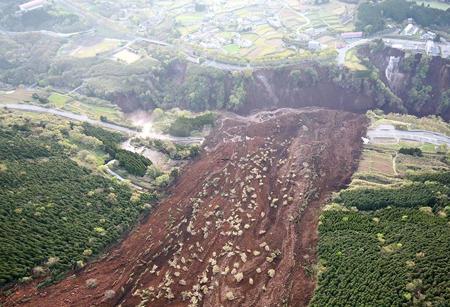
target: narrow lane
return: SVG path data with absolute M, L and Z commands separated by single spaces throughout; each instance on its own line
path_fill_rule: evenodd
M 68 118 L 76 121 L 87 122 L 93 125 L 101 126 L 112 130 L 127 134 L 129 136 L 139 136 L 141 132 L 136 129 L 133 129 L 114 124 L 91 119 L 85 115 L 76 114 L 74 113 L 58 109 L 47 108 L 34 105 L 26 104 L 16 104 L 13 103 L 9 104 L 0 105 L 0 106 L 9 109 L 18 110 L 31 112 L 52 114 L 58 116 Z M 201 144 L 205 138 L 199 137 L 177 137 L 152 131 L 151 135 L 146 135 L 149 137 L 155 139 L 166 140 L 171 141 L 175 143 L 190 144 Z

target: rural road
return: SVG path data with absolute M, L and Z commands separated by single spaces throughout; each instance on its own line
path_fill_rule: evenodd
M 371 39 L 362 39 L 349 44 L 343 48 L 337 49 L 338 53 L 337 59 L 337 63 L 342 66 L 345 62 L 346 53 L 351 49 L 359 45 L 365 44 L 371 40 L 373 40 L 377 38 L 373 38 Z
M 28 31 L 17 31 L 19 32 L 13 31 L 8 31 L 0 30 L 0 34 L 8 35 L 29 34 L 40 34 L 58 38 L 67 38 L 78 35 L 91 33 L 95 32 L 95 29 L 90 29 L 90 30 L 68 33 L 57 32 L 44 30 Z
M 392 139 L 399 143 L 400 140 L 405 141 L 412 141 L 424 143 L 428 143 L 436 145 L 441 145 L 445 144 L 450 146 L 450 137 L 443 134 L 430 131 L 422 130 L 398 130 L 392 125 L 381 125 L 373 129 L 369 129 L 367 135 L 371 143 L 383 143 L 383 140 Z
M 91 119 L 84 115 L 77 114 L 70 112 L 58 109 L 46 108 L 34 105 L 26 104 L 5 104 L 0 106 L 5 108 L 10 109 L 33 112 L 40 113 L 44 113 L 51 114 L 71 119 L 76 121 L 87 122 L 93 125 L 101 126 L 112 130 L 127 134 L 130 136 L 139 136 L 140 131 L 135 130 L 125 127 L 114 124 Z M 202 143 L 204 139 L 200 137 L 177 137 L 159 133 L 153 131 L 150 135 L 146 134 L 146 136 L 151 138 L 171 141 L 175 143 L 190 144 L 197 144 Z

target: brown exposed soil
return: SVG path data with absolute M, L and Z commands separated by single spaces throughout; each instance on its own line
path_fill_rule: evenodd
M 292 306 L 306 306 L 314 291 L 314 266 L 316 258 L 317 227 L 321 204 L 337 189 L 349 179 L 360 153 L 361 140 L 366 122 L 364 116 L 340 111 L 317 109 L 283 110 L 264 112 L 247 118 L 231 115 L 223 118 L 216 130 L 206 142 L 207 148 L 198 160 L 189 166 L 171 190 L 171 195 L 134 231 L 120 244 L 98 261 L 90 264 L 79 273 L 43 290 L 36 290 L 35 284 L 18 287 L 13 294 L 4 300 L 4 306 L 138 306 L 253 306 L 276 306 L 286 303 Z M 90 279 L 96 279 L 98 285 L 90 290 L 85 283 Z

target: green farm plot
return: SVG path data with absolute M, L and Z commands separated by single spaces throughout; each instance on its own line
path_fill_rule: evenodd
M 79 58 L 85 58 L 94 57 L 98 55 L 99 54 L 112 50 L 119 47 L 120 46 L 122 42 L 120 40 L 112 39 L 105 39 L 95 44 L 87 46 L 81 46 L 72 51 L 71 56 Z
M 69 96 L 58 93 L 54 92 L 56 93 L 52 93 L 48 98 L 49 102 L 54 106 L 58 108 L 62 108 L 65 107 L 66 103 L 70 100 L 73 99 Z
M 13 103 L 30 102 L 33 100 L 32 97 L 33 92 L 31 91 L 27 91 L 26 89 L 22 88 L 18 88 L 17 90 L 4 92 L 0 91 L 0 104 L 5 103 Z
M 200 27 L 201 26 L 197 24 L 194 24 L 190 25 L 185 25 L 178 28 L 178 30 L 182 36 L 186 36 L 186 35 L 194 33 L 198 31 Z
M 242 35 L 241 33 L 241 38 L 244 39 L 246 39 L 252 41 L 253 43 L 260 38 L 259 37 L 256 33 L 243 33 Z
M 86 115 L 91 118 L 98 119 L 102 116 L 106 116 L 109 121 L 120 123 L 124 122 L 123 114 L 117 106 L 110 104 L 106 103 L 102 104 L 91 102 L 83 102 L 77 100 L 67 104 L 64 108 L 65 109 L 72 112 Z
M 367 69 L 367 67 L 363 65 L 361 61 L 358 57 L 356 51 L 355 47 L 354 49 L 349 50 L 346 54 L 345 59 L 345 66 L 351 70 L 354 71 L 366 71 Z
M 229 54 L 234 54 L 239 53 L 240 49 L 240 47 L 238 45 L 234 44 L 231 44 L 224 46 L 224 50 Z
M 189 25 L 187 26 L 193 25 L 198 23 L 203 19 L 203 15 L 199 14 L 189 14 L 185 15 L 180 15 L 175 18 L 178 24 L 179 23 L 182 25 Z
M 399 154 L 396 160 L 396 169 L 400 176 L 404 176 L 411 172 L 427 172 L 445 171 L 449 169 L 449 165 L 443 159 L 444 155 L 432 154 L 426 154 L 422 157 L 418 157 L 407 155 L 403 155 Z

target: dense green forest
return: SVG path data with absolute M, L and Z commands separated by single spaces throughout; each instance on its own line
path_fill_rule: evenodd
M 147 140 L 137 139 L 133 140 L 134 145 L 141 146 L 147 146 L 156 150 L 166 155 L 171 159 L 176 160 L 184 160 L 196 157 L 200 152 L 200 145 L 190 145 L 174 143 L 170 141 L 166 140 L 153 139 Z
M 446 11 L 425 6 L 426 5 L 417 5 L 414 1 L 400 0 L 385 0 L 387 1 L 373 2 L 365 2 L 361 3 L 358 9 L 356 26 L 361 30 L 371 33 L 384 29 L 387 17 L 397 22 L 401 22 L 411 17 L 420 25 L 425 26 L 435 26 L 444 28 L 450 26 L 450 10 Z
M 407 184 L 399 188 L 365 188 L 351 189 L 341 192 L 337 201 L 342 203 L 346 206 L 351 207 L 355 207 L 360 210 L 375 210 L 387 207 L 387 206 L 408 207 L 429 206 L 433 206 L 441 204 L 441 202 L 445 202 L 450 192 L 450 190 L 447 186 L 437 183 L 426 183 L 419 182 L 415 183 Z
M 115 241 L 134 224 L 141 213 L 150 210 L 152 206 L 151 202 L 155 199 L 152 195 L 133 193 L 129 187 L 94 173 L 90 170 L 80 166 L 67 156 L 67 148 L 54 140 L 54 134 L 37 134 L 28 125 L 13 125 L 0 127 L 0 247 L 0 285 L 20 280 L 25 281 L 32 278 L 50 274 L 44 285 L 68 270 L 82 267 L 86 260 L 102 251 L 107 245 Z M 89 131 L 102 139 L 118 140 L 119 136 L 93 128 Z
M 450 299 L 450 278 L 450 264 L 448 257 L 450 250 L 450 230 L 448 217 L 440 216 L 415 209 L 392 208 L 363 214 L 358 212 L 334 211 L 326 211 L 322 216 L 319 228 L 320 236 L 318 251 L 321 265 L 318 284 L 311 306 L 427 306 L 427 301 L 432 306 L 447 306 Z
M 149 159 L 136 153 L 125 150 L 119 148 L 119 143 L 124 141 L 124 136 L 119 133 L 106 130 L 102 128 L 91 125 L 87 123 L 83 124 L 84 131 L 86 135 L 95 137 L 103 143 L 104 150 L 110 155 L 112 159 L 118 160 L 120 165 L 131 174 L 138 176 L 144 176 L 148 167 L 153 163 Z
M 24 3 L 27 1 L 15 0 L 2 0 L 0 7 L 0 29 L 11 31 L 24 31 L 49 30 L 59 32 L 74 32 L 87 29 L 88 25 L 78 15 L 62 10 L 56 6 L 39 9 L 20 14 L 16 14 L 19 10 L 19 5 Z
M 172 135 L 182 137 L 186 137 L 191 136 L 192 132 L 201 130 L 206 125 L 213 125 L 215 121 L 215 115 L 211 112 L 207 112 L 207 113 L 200 115 L 192 117 L 181 116 L 176 118 L 174 122 L 169 126 L 168 133 Z
M 320 219 L 318 253 L 319 257 L 318 274 L 318 285 L 311 306 L 447 306 L 450 301 L 450 264 L 448 257 L 450 250 L 450 207 L 448 203 L 450 177 L 449 173 L 411 175 L 407 178 L 415 182 L 396 188 L 362 189 L 343 190 L 337 200 L 346 206 L 324 211 Z M 363 211 L 346 209 L 353 206 Z
M 419 148 L 409 148 L 403 147 L 399 149 L 399 153 L 407 155 L 417 156 L 418 157 L 422 157 L 423 155 L 422 150 Z

